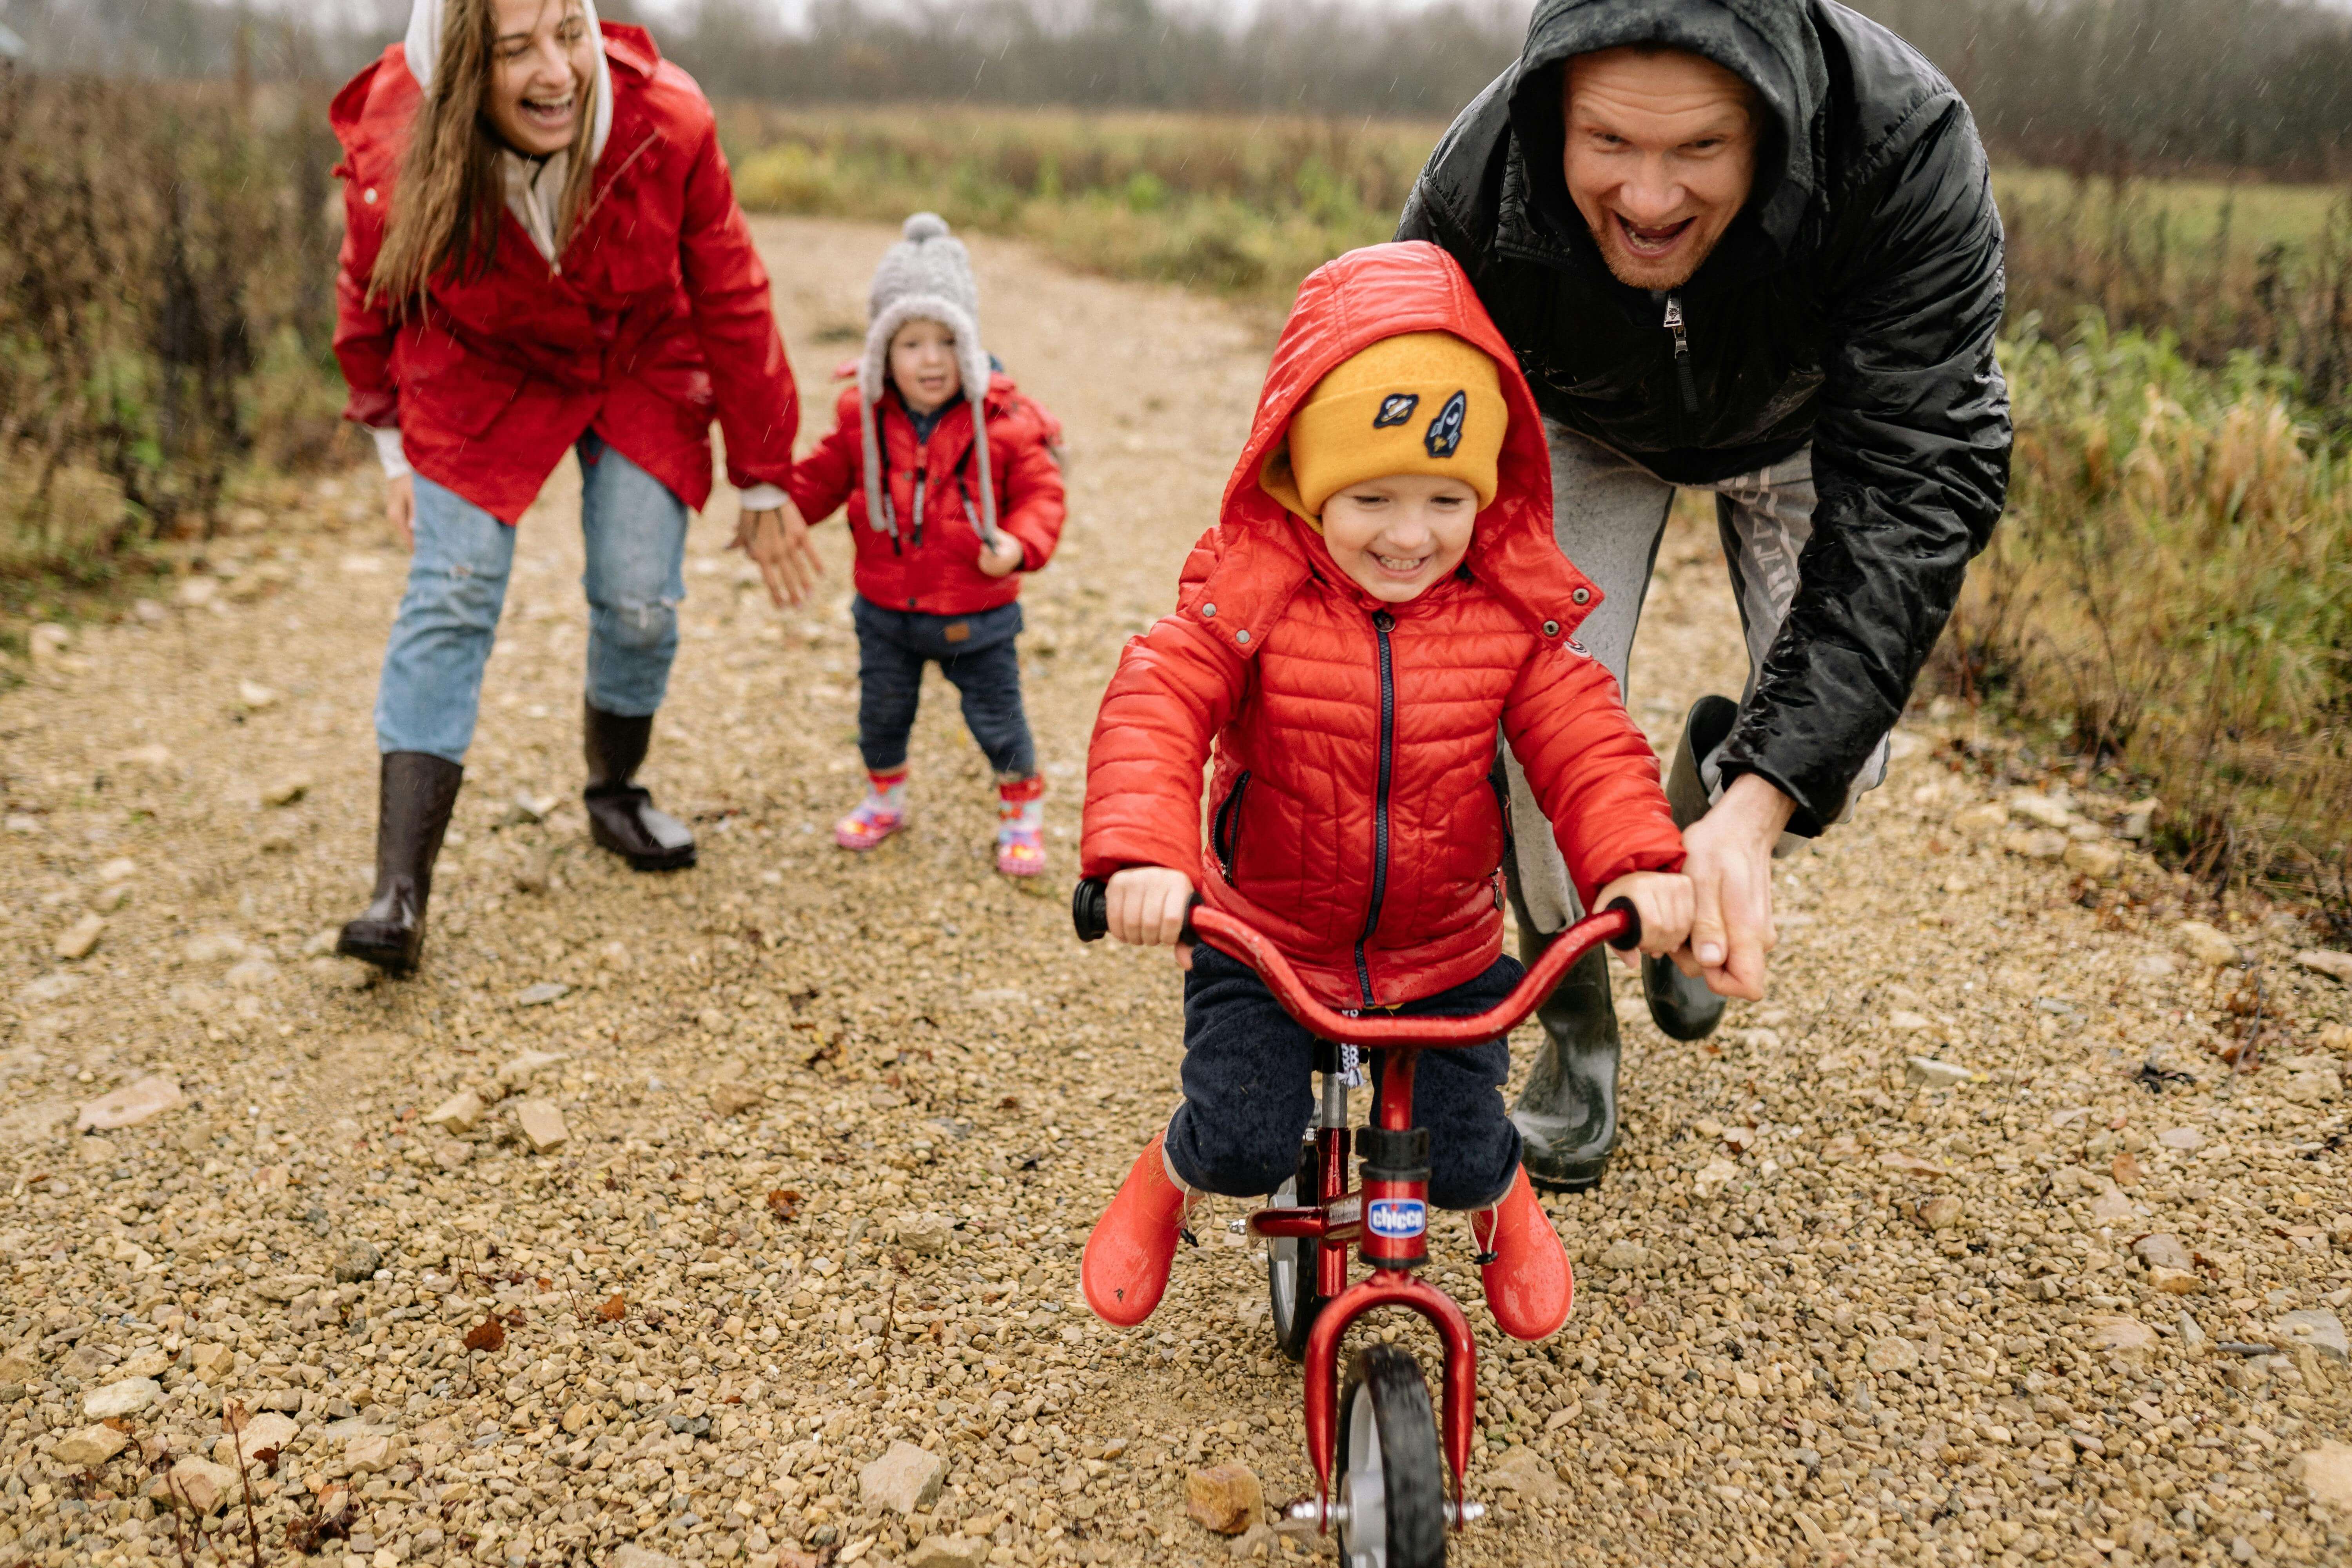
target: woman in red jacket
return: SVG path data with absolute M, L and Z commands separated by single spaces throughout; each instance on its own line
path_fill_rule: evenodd
M 965 721 L 994 769 L 1000 800 L 995 850 L 998 871 L 1021 878 L 1044 871 L 1042 781 L 1022 702 L 1017 655 L 1020 574 L 1042 569 L 1055 550 L 1065 515 L 1065 490 L 1054 448 L 1060 426 L 1051 415 L 1017 391 L 980 344 L 977 290 L 965 248 L 936 214 L 913 215 L 871 280 L 866 349 L 839 403 L 835 428 L 797 465 L 789 489 L 805 517 L 821 520 L 845 502 L 856 551 L 854 618 L 860 642 L 860 750 L 870 777 L 866 796 L 835 826 L 836 843 L 855 852 L 872 848 L 905 825 L 908 742 L 926 664 L 936 661 L 960 692 Z
M 1653 752 L 1623 710 L 1613 679 L 1571 638 L 1600 595 L 1553 544 L 1544 437 L 1527 383 L 1455 263 L 1435 246 L 1415 242 L 1352 251 L 1308 277 L 1276 347 L 1251 437 L 1226 490 L 1221 520 L 1186 562 L 1175 612 L 1129 643 L 1104 699 L 1090 747 L 1081 874 L 1108 879 L 1110 933 L 1129 942 L 1176 942 L 1192 894 L 1264 931 L 1330 1006 L 1467 1016 L 1498 1003 L 1522 973 L 1501 951 L 1506 813 L 1495 770 L 1498 730 L 1521 762 L 1550 829 L 1590 909 L 1626 896 L 1643 916 L 1644 951 L 1667 953 L 1684 943 L 1692 898 Z M 1188 965 L 1183 1103 L 1143 1152 L 1086 1247 L 1081 1286 L 1097 1314 L 1123 1326 L 1142 1321 L 1161 1298 L 1186 1203 L 1202 1194 L 1261 1195 L 1295 1173 L 1311 1111 L 1314 1042 L 1240 960 L 1202 947 Z M 1573 1292 L 1566 1257 L 1519 1164 L 1520 1140 L 1500 1097 L 1508 1052 L 1499 1040 L 1423 1057 L 1415 1098 L 1435 1206 L 1470 1210 L 1486 1296 L 1500 1327 L 1522 1340 L 1547 1336 L 1566 1319 Z M 1202 769 L 1210 767 L 1207 857 L 1202 847 Z
M 568 448 L 580 458 L 590 624 L 585 700 L 586 804 L 594 841 L 646 870 L 691 865 L 694 839 L 635 783 L 675 652 L 686 521 L 711 489 L 710 419 L 719 417 L 745 518 L 739 540 L 759 558 L 772 594 L 801 596 L 815 561 L 784 494 L 798 405 L 762 268 L 734 196 L 707 100 L 640 28 L 599 26 L 591 0 L 417 0 L 407 36 L 337 95 L 331 119 L 344 150 L 346 227 L 338 279 L 337 353 L 351 390 L 346 416 L 373 431 L 388 476 L 387 514 L 413 548 L 408 584 L 387 647 L 374 714 L 382 761 L 376 888 L 369 907 L 342 931 L 340 951 L 401 973 L 417 962 L 433 866 L 458 788 L 513 553 L 513 527 Z

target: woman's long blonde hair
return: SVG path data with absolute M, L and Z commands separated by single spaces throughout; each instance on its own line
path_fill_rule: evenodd
M 490 125 L 484 106 L 491 81 L 497 20 L 494 0 L 445 0 L 443 37 L 432 82 L 413 122 L 385 236 L 370 277 L 369 302 L 389 300 L 397 310 L 422 299 L 430 279 L 449 265 L 462 277 L 486 273 L 494 258 L 505 195 L 499 156 L 504 145 Z M 581 98 L 555 234 L 559 257 L 586 204 L 593 172 L 596 74 L 592 71 L 579 88 Z M 548 0 L 569 10 L 572 0 Z

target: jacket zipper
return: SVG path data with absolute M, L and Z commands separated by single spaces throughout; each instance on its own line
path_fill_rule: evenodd
M 1213 845 L 1228 884 L 1234 883 L 1237 860 L 1239 814 L 1244 794 L 1252 776 L 1251 771 L 1244 770 L 1239 773 L 1232 789 L 1217 811 L 1213 828 Z
M 1674 362 L 1684 411 L 1687 415 L 1696 415 L 1700 411 L 1683 306 L 1678 292 L 1670 290 L 1665 294 L 1663 325 L 1672 335 Z
M 915 475 L 912 497 L 913 526 L 913 546 L 918 548 L 921 547 L 924 523 L 925 496 L 928 475 L 927 468 L 919 468 Z
M 1488 784 L 1496 802 L 1503 829 L 1504 847 L 1503 863 L 1507 866 L 1517 863 L 1510 801 L 1502 761 L 1498 756 L 1488 775 Z M 1507 906 L 1506 889 L 1499 868 L 1493 877 L 1495 905 L 1498 912 Z
M 1376 1006 L 1365 949 L 1380 921 L 1384 898 L 1390 839 L 1390 798 L 1393 763 L 1395 694 L 1391 634 L 1395 619 L 1384 609 L 1371 616 L 1378 645 L 1381 699 L 1378 767 L 1375 806 L 1375 835 L 1372 889 L 1367 917 L 1354 952 L 1364 1006 Z

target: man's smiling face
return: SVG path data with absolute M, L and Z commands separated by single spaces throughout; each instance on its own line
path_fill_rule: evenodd
M 1566 137 L 1562 168 L 1570 195 L 1593 234 L 1612 274 L 1629 286 L 1655 289 L 1677 288 L 1696 272 L 1748 200 L 1754 175 L 1759 136 L 1753 94 L 1743 79 L 1712 61 L 1683 50 L 1617 48 L 1573 57 L 1563 68 L 1562 99 Z

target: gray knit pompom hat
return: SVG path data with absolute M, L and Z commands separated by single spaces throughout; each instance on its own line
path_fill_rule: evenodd
M 993 548 L 998 537 L 984 408 L 992 368 L 979 335 L 977 291 L 967 250 L 940 216 L 925 211 L 905 220 L 902 241 L 889 247 L 875 272 L 869 290 L 869 327 L 859 371 L 864 478 L 869 527 L 898 536 L 898 523 L 882 473 L 882 450 L 874 413 L 887 386 L 889 345 L 896 333 L 910 321 L 927 320 L 943 323 L 954 335 L 962 393 L 971 406 L 975 465 L 981 510 L 977 524 L 981 537 Z

